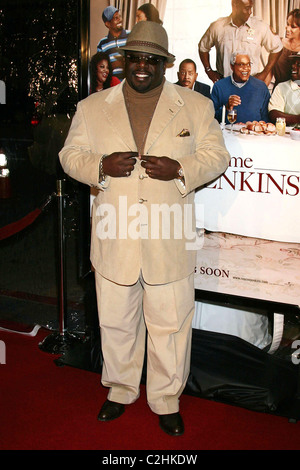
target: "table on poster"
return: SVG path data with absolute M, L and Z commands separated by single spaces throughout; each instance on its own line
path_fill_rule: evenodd
M 300 225 L 299 221 L 300 197 L 300 141 L 293 141 L 288 134 L 284 137 L 272 136 L 243 135 L 238 133 L 231 134 L 227 130 L 223 131 L 226 146 L 231 156 L 229 168 L 221 177 L 196 193 L 195 201 L 199 206 L 204 205 L 204 226 L 208 231 L 230 233 L 250 237 L 275 241 L 300 243 Z
M 292 140 L 288 133 L 284 136 L 245 135 L 235 132 L 231 134 L 228 130 L 223 130 L 224 140 L 231 157 L 230 165 L 225 173 L 215 181 L 197 191 L 195 196 L 197 227 L 204 227 L 203 246 L 198 252 L 195 280 L 195 289 L 205 291 L 286 304 L 300 306 L 300 142 Z M 203 328 L 203 315 L 199 324 L 195 318 L 195 327 Z M 205 329 L 212 329 L 208 322 L 204 319 Z M 220 316 L 216 322 L 220 324 Z

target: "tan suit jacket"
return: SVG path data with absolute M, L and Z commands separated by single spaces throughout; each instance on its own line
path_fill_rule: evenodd
M 137 150 L 127 113 L 122 90 L 123 84 L 90 96 L 79 103 L 64 147 L 60 153 L 61 162 L 65 172 L 76 180 L 100 189 L 93 206 L 91 260 L 94 267 L 103 277 L 122 285 L 131 285 L 135 283 L 142 272 L 145 281 L 150 284 L 161 284 L 185 278 L 195 270 L 195 251 L 187 248 L 191 242 L 190 235 L 195 230 L 194 211 L 194 190 L 199 187 L 213 180 L 226 170 L 230 157 L 225 147 L 222 134 L 219 125 L 215 119 L 212 101 L 197 93 L 166 81 L 149 129 L 145 145 L 145 154 L 157 156 L 167 156 L 179 161 L 183 167 L 185 179 L 185 188 L 178 180 L 162 181 L 149 178 L 138 160 L 130 177 L 108 178 L 104 188 L 100 187 L 98 181 L 100 157 L 104 154 Z M 183 129 L 187 129 L 190 135 L 186 137 L 177 136 Z M 164 214 L 157 223 L 160 211 Z M 185 228 L 185 223 L 189 223 L 189 230 Z M 214 210 L 210 207 L 204 210 Z

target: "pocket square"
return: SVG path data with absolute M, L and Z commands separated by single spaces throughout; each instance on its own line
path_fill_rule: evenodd
M 183 137 L 190 136 L 190 133 L 188 129 L 182 129 L 182 131 L 176 136 L 179 137 Z

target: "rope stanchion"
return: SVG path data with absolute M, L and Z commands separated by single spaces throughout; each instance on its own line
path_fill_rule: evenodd
M 51 334 L 44 339 L 39 345 L 40 349 L 45 352 L 55 354 L 61 354 L 65 352 L 81 339 L 76 335 L 67 331 L 67 307 L 66 284 L 66 271 L 65 267 L 66 261 L 66 242 L 64 222 L 64 211 L 66 198 L 65 189 L 65 180 L 57 180 L 57 192 L 58 226 L 59 270 L 59 331 Z
M 64 178 L 57 180 L 57 191 L 48 197 L 46 201 L 41 208 L 36 209 L 17 221 L 7 225 L 0 229 L 0 240 L 7 238 L 23 230 L 34 222 L 55 196 L 57 201 L 58 235 L 59 267 L 59 331 L 49 335 L 39 344 L 39 348 L 46 352 L 54 354 L 61 354 L 77 343 L 82 340 L 77 335 L 67 331 L 67 308 L 66 285 L 66 251 L 65 247 L 66 243 L 65 239 L 64 214 L 64 209 L 66 204 L 65 183 Z

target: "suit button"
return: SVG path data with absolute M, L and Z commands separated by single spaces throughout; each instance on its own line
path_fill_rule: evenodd
M 147 202 L 147 200 L 140 198 L 139 201 L 140 204 L 144 204 L 142 203 Z

